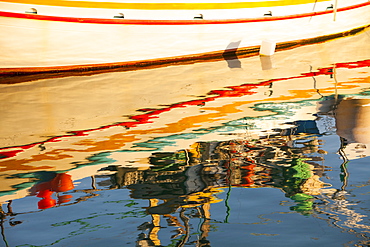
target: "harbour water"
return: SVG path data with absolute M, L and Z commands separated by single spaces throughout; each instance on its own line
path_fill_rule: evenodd
M 370 29 L 355 35 L 278 52 L 270 57 L 238 57 L 192 64 L 181 64 L 131 71 L 109 71 L 0 78 L 0 160 L 1 246 L 200 246 L 370 246 L 370 165 Z

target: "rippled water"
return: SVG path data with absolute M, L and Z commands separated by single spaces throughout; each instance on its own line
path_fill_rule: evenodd
M 132 71 L 114 71 L 1 78 L 0 167 L 0 200 L 2 204 L 1 233 L 3 246 L 247 246 L 370 246 L 369 200 L 370 88 L 370 31 L 353 36 L 276 53 L 273 57 L 252 57 Z

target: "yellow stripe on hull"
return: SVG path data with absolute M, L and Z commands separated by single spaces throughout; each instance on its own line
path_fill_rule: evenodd
M 50 6 L 67 7 L 95 8 L 108 9 L 126 9 L 149 10 L 206 10 L 229 9 L 255 8 L 266 7 L 272 7 L 296 5 L 315 3 L 315 1 L 309 0 L 287 0 L 265 1 L 239 2 L 226 2 L 210 3 L 206 2 L 196 3 L 187 3 L 175 2 L 171 3 L 159 2 L 154 3 L 152 2 L 148 3 L 138 2 L 140 3 L 130 2 L 112 2 L 74 1 L 52 0 L 48 1 L 42 0 L 14 0 L 8 1 L 6 0 L 1 2 L 23 4 L 46 5 Z M 316 0 L 316 2 L 331 2 L 327 0 Z

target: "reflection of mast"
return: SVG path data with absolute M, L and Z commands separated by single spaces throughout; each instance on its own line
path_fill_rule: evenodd
M 1 220 L 0 218 L 1 230 L 1 234 L 6 247 L 10 247 L 9 246 L 6 239 L 4 228 L 4 223 L 5 215 L 6 215 L 3 211 L 1 206 L 0 211 L 0 216 Z
M 334 63 L 333 70 L 333 78 L 335 82 L 335 101 L 337 104 L 338 98 L 337 85 L 338 83 L 336 75 L 336 67 Z
M 91 178 L 91 187 L 94 189 L 96 189 L 96 182 L 95 175 L 92 175 Z
M 17 215 L 13 212 L 11 204 L 12 204 L 12 200 L 9 200 L 8 205 L 7 203 L 7 208 L 8 212 L 6 214 L 3 210 L 2 206 L 1 204 L 0 211 L 0 216 L 1 234 L 6 247 L 9 247 L 8 243 L 6 239 L 4 225 L 4 221 L 6 216 L 13 216 Z M 22 221 L 9 221 L 9 224 L 12 226 L 22 223 Z
M 187 242 L 189 238 L 190 229 L 189 224 L 189 219 L 186 215 L 185 217 L 185 208 L 182 207 L 180 212 L 179 216 L 184 223 L 185 229 L 185 237 L 175 246 L 180 247 L 181 247 L 185 245 Z
M 349 161 L 344 151 L 343 150 L 345 146 L 345 139 L 341 137 L 340 138 L 340 147 L 338 152 L 341 156 L 343 158 L 343 162 L 340 167 L 341 171 L 340 177 L 343 184 L 341 188 L 342 192 L 347 186 L 348 182 L 348 178 L 349 174 L 346 166 Z
M 230 215 L 230 207 L 228 203 L 230 197 L 232 186 L 231 180 L 232 176 L 232 170 L 230 165 L 232 164 L 228 163 L 227 168 L 227 174 L 226 181 L 228 181 L 228 190 L 226 194 L 225 202 L 226 212 L 226 216 L 224 222 L 227 223 L 228 223 L 228 219 Z
M 348 162 L 348 160 L 344 151 L 343 151 L 345 144 L 345 139 L 342 137 L 340 137 L 340 144 L 339 153 L 343 159 L 343 162 L 340 167 L 341 169 L 341 180 L 343 183 L 343 184 L 341 188 L 342 191 L 346 189 L 348 177 L 348 172 L 346 166 Z M 334 64 L 333 69 L 333 78 L 335 82 L 335 109 L 337 108 L 338 104 L 338 98 L 337 85 L 338 83 L 336 75 L 336 67 Z M 334 20 L 335 22 L 335 18 L 337 1 L 335 1 Z
M 345 139 L 342 137 L 340 137 L 340 147 L 338 152 L 341 156 L 343 158 L 343 162 L 340 167 L 341 171 L 341 180 L 343 183 L 341 190 L 344 191 L 347 186 L 347 182 L 349 173 L 348 172 L 346 166 L 348 162 L 348 159 L 344 151 L 343 150 L 345 146 Z M 338 83 L 336 75 L 336 66 L 334 63 L 333 70 L 333 78 L 335 82 L 335 93 L 334 98 L 335 96 L 334 109 L 332 110 L 336 110 L 339 104 L 338 99 L 337 85 Z M 335 6 L 337 3 L 338 2 L 335 2 Z M 335 21 L 335 16 L 334 19 Z
M 317 89 L 317 81 L 314 74 L 312 73 L 312 67 L 310 64 L 310 73 L 311 73 L 314 75 L 312 76 L 314 83 L 314 88 L 318 94 L 322 97 L 324 97 L 319 91 L 319 89 Z M 315 2 L 315 6 L 316 4 L 316 2 L 317 0 Z
M 231 182 L 228 187 L 228 190 L 226 194 L 227 195 L 225 200 L 226 212 L 225 223 L 228 223 L 228 219 L 230 215 L 230 207 L 228 203 L 229 198 L 231 193 L 231 189 L 232 187 Z

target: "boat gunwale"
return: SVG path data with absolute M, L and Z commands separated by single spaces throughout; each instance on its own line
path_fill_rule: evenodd
M 332 9 L 328 10 L 311 12 L 299 14 L 281 16 L 277 16 L 253 18 L 222 19 L 202 19 L 180 20 L 160 20 L 138 19 L 123 19 L 119 18 L 115 19 L 93 18 L 83 17 L 72 17 L 54 16 L 33 14 L 9 12 L 10 11 L 0 11 L 0 17 L 5 17 L 23 19 L 27 19 L 45 21 L 49 21 L 66 22 L 86 24 L 110 24 L 133 25 L 189 25 L 224 24 L 237 24 L 255 22 L 259 22 L 276 21 L 294 19 L 318 16 L 327 14 L 331 14 L 355 9 L 363 7 L 370 5 L 370 1 L 362 3 L 344 7 L 336 9 L 337 10 Z

